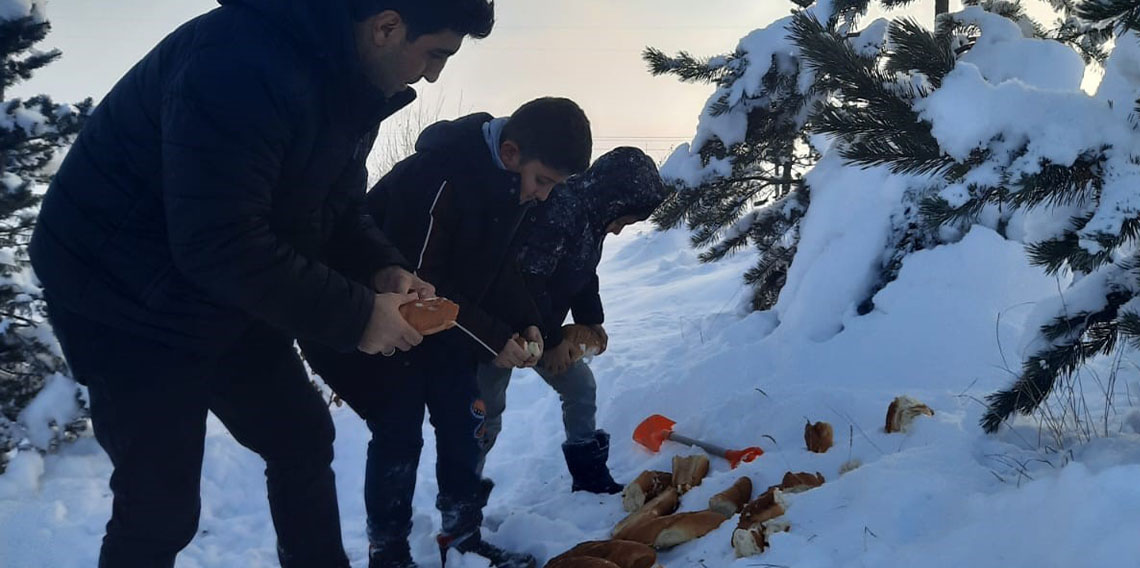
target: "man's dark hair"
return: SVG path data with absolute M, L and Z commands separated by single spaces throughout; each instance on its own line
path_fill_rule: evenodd
M 493 1 L 483 0 L 352 0 L 353 17 L 359 21 L 384 11 L 391 10 L 399 13 L 408 29 L 408 39 L 413 40 L 423 35 L 436 33 L 447 30 L 477 39 L 483 39 L 490 35 L 495 22 Z
M 589 120 L 581 108 L 574 102 L 565 98 L 545 97 L 525 103 L 511 115 L 502 132 L 502 139 L 514 141 L 519 147 L 522 161 L 538 160 L 547 166 L 571 175 L 584 172 L 589 166 L 592 149 L 592 138 Z

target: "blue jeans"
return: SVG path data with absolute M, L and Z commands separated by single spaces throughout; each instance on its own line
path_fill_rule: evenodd
M 571 444 L 594 439 L 596 428 L 596 383 L 593 373 L 585 362 L 578 360 L 563 373 L 557 375 L 537 366 L 534 370 L 558 393 L 562 402 L 562 416 L 567 442 Z M 489 364 L 480 364 L 478 371 L 478 387 L 486 406 L 486 418 L 485 453 L 490 451 L 502 429 L 502 415 L 506 407 L 506 394 L 512 373 L 512 369 L 502 369 Z

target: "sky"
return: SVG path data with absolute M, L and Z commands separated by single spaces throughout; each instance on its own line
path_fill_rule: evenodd
M 468 42 L 449 64 L 438 84 L 417 86 L 428 118 L 450 118 L 478 110 L 505 116 L 525 101 L 547 94 L 575 99 L 590 116 L 594 131 L 596 155 L 619 145 L 636 145 L 661 160 L 671 148 L 692 138 L 700 112 L 713 89 L 707 84 L 683 84 L 673 77 L 652 77 L 641 59 L 641 51 L 648 45 L 673 53 L 684 49 L 695 55 L 717 55 L 732 51 L 742 36 L 787 14 L 794 6 L 789 0 L 497 0 L 497 28 L 487 40 Z M 33 80 L 11 90 L 14 97 L 46 92 L 59 100 L 100 99 L 135 62 L 178 25 L 216 6 L 215 0 L 49 0 L 48 15 L 54 30 L 42 46 L 61 48 L 64 58 L 39 72 Z M 916 11 L 932 11 L 933 0 L 918 0 Z

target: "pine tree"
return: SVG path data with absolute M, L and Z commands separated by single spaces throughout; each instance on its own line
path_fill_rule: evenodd
M 1084 204 L 1084 214 L 1074 217 L 1061 236 L 1029 245 L 1031 260 L 1052 274 L 1067 269 L 1077 277 L 1069 292 L 1083 299 L 1079 308 L 1070 312 L 1063 303 L 1055 316 L 1041 327 L 1036 351 L 1023 362 L 1019 378 L 1007 389 L 987 396 L 988 408 L 980 423 L 987 432 L 994 432 L 1014 413 L 1031 414 L 1047 400 L 1058 381 L 1074 374 L 1094 356 L 1111 354 L 1123 342 L 1140 349 L 1140 255 L 1135 246 L 1140 235 L 1140 214 L 1121 205 L 1121 192 L 1135 192 L 1134 186 L 1115 191 L 1106 184 L 1110 178 L 1140 174 L 1140 156 L 1114 156 L 1109 146 L 1089 150 L 1071 165 L 1046 165 L 1039 174 L 1019 181 L 1025 204 Z M 1100 41 L 1105 32 L 1120 34 L 1116 41 L 1138 41 L 1137 35 L 1124 33 L 1140 30 L 1140 0 L 1088 0 L 1069 7 L 1081 21 L 1072 27 L 1090 30 L 1091 41 Z
M 28 435 L 27 424 L 18 423 L 22 412 L 50 380 L 64 380 L 65 365 L 44 318 L 41 292 L 31 271 L 26 250 L 42 189 L 50 181 L 53 161 L 61 149 L 73 139 L 92 106 L 91 99 L 76 105 L 61 105 L 42 95 L 25 100 L 4 98 L 5 91 L 16 83 L 30 78 L 34 71 L 56 60 L 61 55 L 57 50 L 42 52 L 32 47 L 43 39 L 51 28 L 38 1 L 27 8 L 18 3 L 0 4 L 0 155 L 0 472 L 8 453 Z M 72 424 L 53 424 L 57 432 L 65 431 Z

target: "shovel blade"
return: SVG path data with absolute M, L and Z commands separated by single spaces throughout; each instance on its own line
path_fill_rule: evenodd
M 636 427 L 633 434 L 633 438 L 636 442 L 654 452 L 659 451 L 663 442 L 668 439 L 676 422 L 662 415 L 655 414 L 647 418 Z

